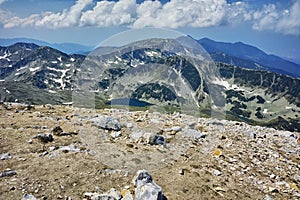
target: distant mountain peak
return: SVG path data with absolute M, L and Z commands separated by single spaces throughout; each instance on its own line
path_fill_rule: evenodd
M 212 40 L 208 38 L 203 38 L 197 41 L 201 44 L 204 49 L 209 53 L 224 53 L 229 56 L 242 59 L 251 61 L 267 67 L 274 72 L 278 72 L 296 77 L 300 77 L 300 65 L 294 63 L 286 60 L 277 56 L 269 55 L 263 51 L 256 47 L 242 42 L 228 43 L 230 42 L 219 42 Z M 228 63 L 231 64 L 233 63 Z
M 17 43 L 33 43 L 39 46 L 46 46 L 51 47 L 58 50 L 68 54 L 72 54 L 76 53 L 85 52 L 85 53 L 90 51 L 93 50 L 94 47 L 88 46 L 83 45 L 74 43 L 53 43 L 53 44 L 39 40 L 27 38 L 11 38 L 9 39 L 0 39 L 0 46 L 10 46 Z
M 20 48 L 24 49 L 22 48 L 33 49 L 31 50 L 39 48 L 39 46 L 33 43 L 31 43 L 19 42 L 14 44 L 8 47 L 13 48 Z

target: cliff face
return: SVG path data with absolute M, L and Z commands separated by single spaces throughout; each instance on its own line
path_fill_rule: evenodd
M 279 131 L 269 127 L 251 126 L 246 123 L 206 118 L 198 118 L 178 113 L 169 114 L 147 111 L 132 111 L 121 109 L 113 109 L 93 110 L 89 109 L 47 105 L 43 106 L 33 106 L 17 104 L 4 104 L 0 106 L 1 159 L 0 174 L 0 194 L 3 199 L 21 199 L 24 194 L 30 194 L 38 198 L 53 199 L 57 198 L 80 199 L 99 195 L 106 191 L 110 191 L 108 195 L 120 194 L 111 188 L 121 191 L 119 198 L 141 191 L 131 181 L 138 170 L 144 169 L 151 173 L 154 184 L 158 195 L 163 191 L 165 198 L 172 199 L 291 199 L 300 197 L 300 159 L 299 144 L 300 136 L 298 132 Z M 133 180 L 151 180 L 144 170 L 142 174 Z

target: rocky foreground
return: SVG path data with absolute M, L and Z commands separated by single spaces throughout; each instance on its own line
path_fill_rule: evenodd
M 263 199 L 267 200 L 276 199 L 300 199 L 300 134 L 255 126 L 250 126 L 244 123 L 222 120 L 198 118 L 177 113 L 171 114 L 166 114 L 116 109 L 92 110 L 60 106 L 45 105 L 35 107 L 17 104 L 1 104 L 0 112 L 0 199 L 147 199 Z

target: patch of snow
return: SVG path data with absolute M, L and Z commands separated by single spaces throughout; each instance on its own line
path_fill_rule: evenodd
M 292 109 L 292 107 L 286 106 L 285 110 L 286 109 Z
M 57 61 L 52 61 L 51 63 L 55 64 L 59 63 Z
M 155 56 L 160 54 L 159 53 L 154 51 L 146 51 L 145 54 L 151 57 L 151 56 Z
M 264 109 L 263 112 L 263 114 L 267 114 L 268 113 L 268 109 Z
M 70 61 L 73 62 L 75 61 L 75 58 L 70 58 Z
M 54 94 L 58 92 L 52 90 L 48 90 L 49 93 L 53 93 Z
M 66 75 L 66 73 L 71 69 L 68 69 L 64 70 L 58 70 L 63 73 L 62 74 L 60 78 L 58 79 L 53 79 L 53 81 L 60 83 L 62 89 L 66 88 L 65 87 L 65 84 L 63 80 Z
M 11 65 L 7 66 L 11 68 L 13 66 Z
M 29 68 L 30 73 L 31 72 L 34 72 L 40 69 L 40 67 L 35 67 L 37 68 Z
M 64 102 L 61 104 L 66 105 L 72 105 L 74 103 L 72 102 Z
M 59 72 L 63 71 L 61 69 L 51 68 L 53 67 L 48 67 L 46 68 L 52 71 L 56 71 Z
M 62 61 L 62 57 L 61 56 L 57 58 L 61 63 Z
M 16 74 L 15 72 L 15 76 L 17 76 L 21 74 L 22 73 L 17 72 Z
M 118 64 L 120 62 L 116 60 L 117 61 L 109 60 L 106 62 L 109 64 Z
M 10 91 L 6 89 L 6 91 L 5 89 L 6 93 L 8 93 L 9 95 Z
M 256 63 L 254 63 L 255 65 L 258 69 L 262 67 L 260 64 Z
M 23 67 L 22 67 L 16 70 L 17 72 L 24 69 L 28 68 L 29 67 L 25 66 Z
M 184 47 L 184 51 L 188 54 L 191 52 L 185 48 Z
M 71 64 L 67 64 L 64 66 L 69 67 L 71 66 Z
M 227 81 L 221 79 L 217 79 L 215 80 L 211 83 L 223 86 L 228 90 L 231 89 L 235 90 L 244 91 L 244 89 L 239 87 L 238 85 L 232 84 L 231 84 Z
M 6 53 L 2 56 L 0 56 L 0 59 L 5 59 L 9 61 L 11 60 L 7 57 L 11 55 L 10 53 L 4 52 Z
M 216 80 L 214 80 L 213 83 L 219 85 L 223 86 L 227 89 L 231 88 L 230 87 L 230 84 L 226 81 L 218 79 Z
M 4 80 L 0 80 L 0 82 L 4 82 L 6 80 L 2 79 Z

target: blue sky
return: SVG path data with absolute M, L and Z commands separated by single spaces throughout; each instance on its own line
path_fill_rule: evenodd
M 152 27 L 173 29 L 198 39 L 206 37 L 219 41 L 230 42 L 243 42 L 256 46 L 264 51 L 300 62 L 300 0 L 247 0 L 243 1 L 233 0 L 172 0 L 154 1 L 132 0 L 97 1 L 93 0 L 0 0 L 0 38 L 24 37 L 43 40 L 52 43 L 73 42 L 86 45 L 96 46 L 102 41 L 119 32 L 146 27 Z

